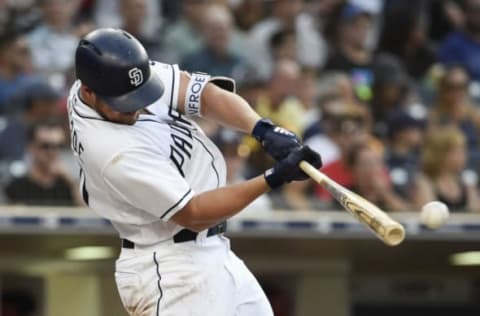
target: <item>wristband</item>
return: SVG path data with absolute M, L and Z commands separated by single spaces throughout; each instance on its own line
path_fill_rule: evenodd
M 200 73 L 192 73 L 186 92 L 184 105 L 185 111 L 186 116 L 201 116 L 201 95 L 206 85 L 208 84 L 210 77 L 208 74 Z

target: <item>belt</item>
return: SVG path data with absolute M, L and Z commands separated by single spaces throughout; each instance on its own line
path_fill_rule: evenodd
M 173 236 L 174 243 L 180 243 L 184 242 L 193 241 L 197 239 L 198 233 L 187 229 L 183 229 Z M 209 237 L 220 234 L 226 232 L 227 226 L 227 222 L 223 222 L 207 230 L 207 237 Z M 135 243 L 127 239 L 122 239 L 122 248 L 131 249 L 135 249 Z

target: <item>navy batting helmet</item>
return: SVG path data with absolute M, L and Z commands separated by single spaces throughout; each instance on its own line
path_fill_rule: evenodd
M 137 39 L 123 30 L 108 28 L 103 28 L 91 32 L 81 39 L 76 50 L 75 62 L 76 76 L 85 85 L 91 89 L 113 109 L 120 112 L 133 112 L 151 104 L 163 95 L 164 87 L 160 79 L 152 68 L 152 64 L 144 48 Z

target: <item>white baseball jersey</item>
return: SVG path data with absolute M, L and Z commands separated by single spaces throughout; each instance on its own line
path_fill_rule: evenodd
M 172 238 L 182 227 L 168 220 L 178 211 L 196 194 L 223 186 L 226 178 L 226 168 L 222 154 L 197 125 L 177 111 L 177 105 L 180 77 L 180 72 L 177 66 L 155 62 L 153 68 L 163 81 L 165 92 L 161 98 L 146 108 L 153 114 L 141 114 L 137 122 L 132 126 L 108 122 L 79 98 L 80 81 L 72 86 L 68 100 L 68 108 L 72 147 L 81 167 L 81 189 L 85 202 L 99 215 L 110 220 L 122 238 L 128 239 L 137 244 L 151 244 Z

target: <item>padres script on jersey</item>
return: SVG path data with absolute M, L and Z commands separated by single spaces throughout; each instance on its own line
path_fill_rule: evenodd
M 105 120 L 94 110 L 82 102 L 79 96 L 80 81 L 76 82 L 71 89 L 68 101 L 69 120 L 72 146 L 81 168 L 81 189 L 85 202 L 98 214 L 110 220 L 122 238 L 128 239 L 138 244 L 150 244 L 169 239 L 182 228 L 169 220 L 177 212 L 196 194 L 225 185 L 226 172 L 225 163 L 220 152 L 195 123 L 179 114 L 177 107 L 180 73 L 177 66 L 154 62 L 153 69 L 161 78 L 165 87 L 165 94 L 146 109 L 153 114 L 141 114 L 139 120 L 132 126 L 113 123 Z

